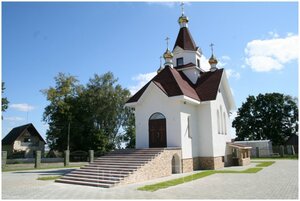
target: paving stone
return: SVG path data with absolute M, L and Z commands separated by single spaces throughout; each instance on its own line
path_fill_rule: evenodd
M 191 198 L 196 199 L 298 199 L 298 160 L 277 160 L 276 163 L 255 174 L 215 174 L 207 177 L 183 184 L 152 192 L 138 191 L 138 187 L 188 175 L 192 173 L 176 174 L 169 177 L 157 179 L 145 182 L 115 187 L 116 188 L 104 189 L 95 187 L 72 185 L 63 184 L 52 181 L 41 181 L 36 179 L 42 176 L 51 176 L 63 174 L 70 170 L 63 169 L 50 170 L 6 172 L 2 173 L 2 198 L 5 199 L 152 199 L 187 199 Z M 250 166 L 225 168 L 223 169 L 233 169 L 242 170 L 256 165 L 252 163 Z

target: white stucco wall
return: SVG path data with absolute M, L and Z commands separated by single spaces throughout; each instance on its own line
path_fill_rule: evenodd
M 226 153 L 226 142 L 230 142 L 231 141 L 231 137 L 229 131 L 230 131 L 229 126 L 230 126 L 229 121 L 229 116 L 228 105 L 226 106 L 224 98 L 225 91 L 221 83 L 220 90 L 219 92 L 218 92 L 216 100 L 211 102 L 212 110 L 211 109 L 212 123 L 212 127 L 213 147 L 213 156 L 224 156 Z M 220 117 L 220 129 L 218 129 L 217 111 L 219 111 Z M 225 113 L 225 117 L 224 119 L 224 115 Z
M 213 147 L 212 137 L 211 133 L 212 133 L 211 109 L 211 105 L 210 101 L 205 103 L 201 103 L 198 107 L 197 109 L 199 118 L 198 123 L 198 128 L 199 136 L 198 141 L 193 142 L 198 145 L 198 156 L 202 157 L 206 157 L 213 156 Z
M 182 158 L 191 158 L 196 156 L 199 155 L 198 146 L 198 140 L 199 136 L 198 123 L 199 122 L 198 117 L 197 109 L 198 105 L 181 102 L 180 106 L 181 126 L 181 131 L 182 151 Z M 188 117 L 189 119 L 189 126 L 188 123 Z
M 148 123 L 150 116 L 154 113 L 158 112 L 163 114 L 166 118 L 167 145 L 169 147 L 181 147 L 180 125 L 180 121 L 179 102 L 171 99 L 165 94 L 153 83 L 151 83 L 144 93 L 135 106 L 136 130 L 137 135 L 136 136 L 136 148 L 149 148 L 149 130 Z

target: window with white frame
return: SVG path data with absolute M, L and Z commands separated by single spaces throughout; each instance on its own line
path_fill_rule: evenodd
M 191 138 L 192 138 L 190 126 L 190 116 L 188 116 L 187 119 L 187 127 L 188 137 Z
M 220 133 L 223 134 L 224 134 L 223 125 L 224 125 L 222 115 L 223 111 L 222 113 L 222 106 L 220 106 Z
M 220 134 L 221 133 L 220 128 L 220 116 L 218 108 L 217 111 L 217 120 L 218 130 L 218 134 Z
M 224 133 L 226 136 L 227 132 L 226 121 L 226 115 L 224 111 L 223 115 L 224 121 Z

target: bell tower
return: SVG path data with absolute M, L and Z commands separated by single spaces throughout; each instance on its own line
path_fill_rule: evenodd
M 188 28 L 188 24 L 189 20 L 187 16 L 184 13 L 184 3 L 181 3 L 181 8 L 182 12 L 180 17 L 179 17 L 178 21 L 180 28 L 174 47 L 172 53 L 173 51 L 173 64 L 175 68 L 179 71 L 183 71 L 184 74 L 189 78 L 191 82 L 195 84 L 197 81 L 200 75 L 201 68 L 200 64 L 200 60 L 202 55 L 202 53 L 199 47 L 197 47 Z

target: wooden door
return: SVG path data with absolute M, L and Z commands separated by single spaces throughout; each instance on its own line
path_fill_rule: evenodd
M 167 143 L 166 128 L 166 119 L 150 119 L 149 122 L 149 148 L 160 147 L 167 147 Z

